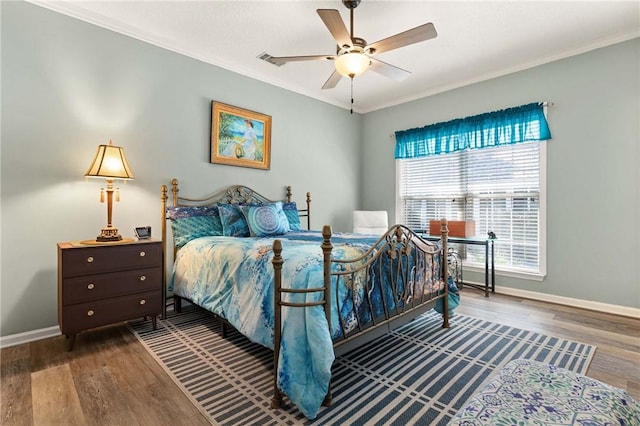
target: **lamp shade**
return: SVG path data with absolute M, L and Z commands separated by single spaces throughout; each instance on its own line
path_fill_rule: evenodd
M 134 176 L 128 164 L 122 147 L 116 146 L 110 141 L 108 145 L 99 145 L 96 155 L 91 165 L 85 175 L 87 177 L 103 177 L 109 179 L 134 179 Z
M 343 76 L 352 78 L 365 72 L 369 67 L 371 62 L 368 56 L 359 52 L 352 52 L 348 53 L 345 53 L 337 57 L 334 62 L 336 70 Z

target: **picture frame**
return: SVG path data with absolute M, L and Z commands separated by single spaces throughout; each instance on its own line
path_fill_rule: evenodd
M 211 148 L 210 163 L 270 170 L 271 135 L 271 116 L 218 102 L 212 100 Z

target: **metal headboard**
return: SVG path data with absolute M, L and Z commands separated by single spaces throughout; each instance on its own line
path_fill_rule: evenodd
M 200 198 L 188 198 L 179 195 L 178 179 L 174 178 L 171 181 L 171 202 L 169 203 L 168 186 L 163 184 L 161 187 L 161 225 L 163 265 L 165 265 L 163 272 L 163 298 L 166 306 L 166 272 L 167 225 L 166 208 L 169 206 L 210 206 L 220 203 L 226 203 L 230 204 L 239 203 L 262 202 L 273 202 L 281 200 L 272 200 L 262 195 L 250 188 L 243 185 L 233 185 L 210 195 Z M 298 208 L 298 213 L 301 218 L 306 217 L 306 221 L 307 229 L 311 230 L 311 218 L 310 211 L 311 197 L 309 191 L 306 194 L 306 208 L 302 209 Z M 284 201 L 288 202 L 292 202 L 292 193 L 291 186 L 286 186 L 286 197 Z M 162 319 L 166 318 L 166 307 L 163 310 Z M 175 258 L 176 248 L 173 243 L 173 258 Z

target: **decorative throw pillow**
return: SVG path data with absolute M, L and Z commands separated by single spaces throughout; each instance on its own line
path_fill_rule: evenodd
M 290 231 L 297 231 L 301 230 L 301 224 L 297 206 L 295 202 L 287 202 L 282 204 L 283 210 L 288 220 L 290 227 Z
M 238 204 L 224 204 L 220 203 L 218 207 L 220 214 L 220 218 L 222 225 L 223 235 L 237 237 L 249 237 L 250 234 L 247 222 Z
M 277 202 L 273 203 L 268 203 L 260 205 L 241 205 L 240 208 L 246 219 L 251 237 L 262 237 L 280 235 L 290 231 L 289 223 L 282 207 L 282 202 Z
M 167 207 L 166 212 L 167 217 L 171 222 L 173 237 L 175 246 L 179 248 L 193 239 L 205 236 L 218 236 L 223 235 L 223 228 L 220 220 L 219 211 L 217 206 L 197 206 L 192 207 Z

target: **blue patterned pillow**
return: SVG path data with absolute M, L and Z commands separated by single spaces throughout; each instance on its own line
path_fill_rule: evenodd
M 284 212 L 288 220 L 290 227 L 290 231 L 297 231 L 301 230 L 301 224 L 297 206 L 295 202 L 287 202 L 282 204 Z
M 224 204 L 220 203 L 218 207 L 220 214 L 220 218 L 222 225 L 223 235 L 237 237 L 249 237 L 250 235 L 248 224 L 238 204 Z
M 171 220 L 171 225 L 175 247 L 179 248 L 193 239 L 205 236 L 218 236 L 223 235 L 223 228 L 220 220 L 219 211 L 217 206 L 204 206 L 200 207 L 167 207 L 166 212 L 167 218 Z
M 280 235 L 284 234 L 290 231 L 288 219 L 283 210 L 282 202 L 277 202 L 258 205 L 241 205 L 240 208 L 246 219 L 251 237 L 262 237 Z

